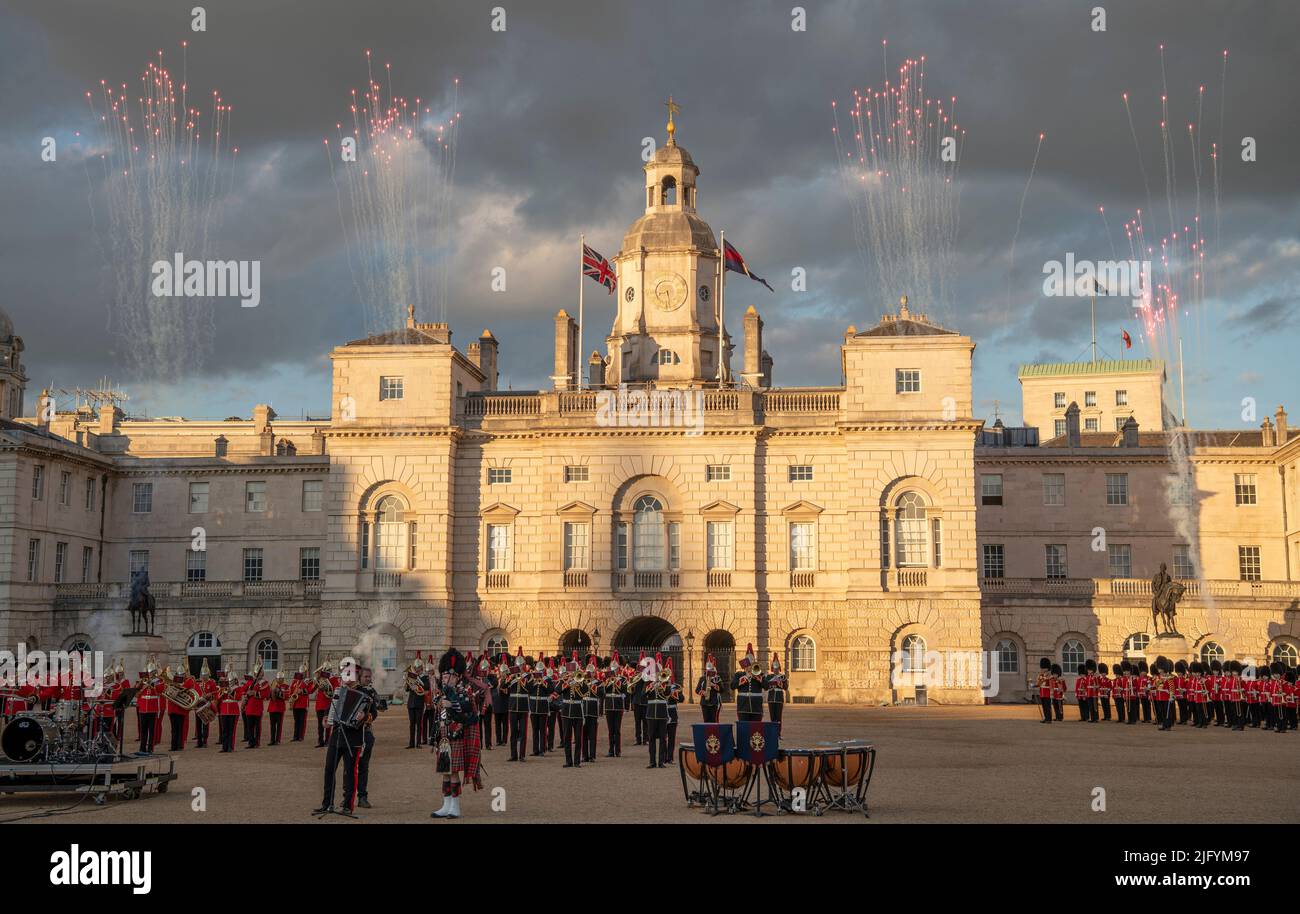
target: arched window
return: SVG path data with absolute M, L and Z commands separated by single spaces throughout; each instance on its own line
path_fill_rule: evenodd
M 1282 663 L 1286 667 L 1295 669 L 1300 661 L 1300 653 L 1295 645 L 1289 642 L 1279 642 L 1274 646 L 1273 657 L 1273 661 Z
M 1143 632 L 1133 634 L 1125 639 L 1122 650 L 1126 656 L 1135 655 L 1143 655 L 1150 643 L 1150 638 L 1149 634 Z
M 898 567 L 919 566 L 924 567 L 928 565 L 928 545 L 925 502 L 917 492 L 907 492 L 900 496 L 896 504 L 895 519 L 895 535 Z
M 995 649 L 999 673 L 1016 673 L 1020 671 L 1018 646 L 1011 639 L 1002 639 L 997 642 Z
M 796 672 L 811 672 L 816 670 L 816 647 L 814 639 L 806 634 L 800 634 L 794 638 L 791 644 L 791 671 Z
M 264 671 L 276 671 L 279 667 L 279 647 L 278 642 L 271 638 L 263 638 L 258 641 L 255 651 L 255 661 L 260 662 Z
M 1208 641 L 1203 644 L 1200 653 L 1201 662 L 1208 663 L 1215 660 L 1223 661 L 1225 652 L 1221 645 L 1213 641 Z
M 210 631 L 199 631 L 192 635 L 187 644 L 187 653 L 201 655 L 220 653 L 221 641 Z
M 925 664 L 926 642 L 920 635 L 913 634 L 905 637 L 902 642 L 903 666 L 903 673 L 921 673 L 925 671 Z
M 376 569 L 382 571 L 398 571 L 407 568 L 408 555 L 407 526 L 404 517 L 404 503 L 396 496 L 390 495 L 383 498 L 379 503 L 376 510 L 375 551 L 376 561 Z
M 86 654 L 93 653 L 93 648 L 89 641 L 83 639 L 79 639 L 72 642 L 66 649 L 68 655 L 85 653 Z
M 661 205 L 674 205 L 677 201 L 677 185 L 674 177 L 670 175 L 663 178 L 661 185 Z
M 486 640 L 485 646 L 487 652 L 491 658 L 509 652 L 509 647 L 508 640 L 503 633 L 499 632 L 489 636 Z
M 645 495 L 638 499 L 634 507 L 634 516 L 633 523 L 635 571 L 660 571 L 665 569 L 665 528 L 662 506 L 658 499 L 650 495 Z
M 1081 671 L 1085 661 L 1085 652 L 1083 644 L 1078 639 L 1069 639 L 1061 646 L 1061 663 L 1064 673 L 1073 674 Z

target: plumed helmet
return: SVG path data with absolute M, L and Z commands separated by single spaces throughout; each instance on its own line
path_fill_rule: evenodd
M 464 675 L 466 667 L 466 661 L 464 655 L 454 648 L 451 648 L 440 657 L 438 664 L 438 673 L 454 672 L 458 675 Z

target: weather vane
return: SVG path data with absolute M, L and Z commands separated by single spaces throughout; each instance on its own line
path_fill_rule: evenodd
M 667 126 L 668 140 L 668 145 L 675 145 L 675 134 L 676 128 L 674 120 L 674 116 L 680 113 L 681 108 L 673 99 L 671 94 L 665 105 L 668 109 L 669 115 Z

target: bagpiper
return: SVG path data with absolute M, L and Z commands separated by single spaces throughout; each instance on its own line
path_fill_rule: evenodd
M 713 654 L 709 654 L 705 663 L 705 668 L 695 687 L 695 693 L 699 698 L 703 721 L 707 723 L 719 721 L 722 701 L 722 681 L 716 667 L 716 661 Z
M 443 806 L 430 815 L 434 818 L 457 818 L 461 815 L 460 800 L 463 783 L 471 783 L 476 791 L 481 788 L 479 731 L 474 699 L 467 688 L 464 679 L 466 671 L 465 658 L 453 647 L 439 659 L 437 691 L 438 724 L 434 749 L 437 758 L 436 769 L 442 776 Z

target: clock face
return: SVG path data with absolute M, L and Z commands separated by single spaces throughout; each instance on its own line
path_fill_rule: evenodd
M 670 272 L 661 274 L 654 279 L 652 288 L 654 301 L 658 308 L 665 311 L 675 310 L 685 303 L 688 293 L 688 287 L 686 281 L 677 273 Z
M 627 302 L 632 302 L 635 298 L 635 291 L 633 287 L 630 286 L 626 288 L 624 295 Z
M 699 287 L 698 293 L 699 299 L 703 302 L 708 302 L 710 294 L 709 286 L 703 285 Z

